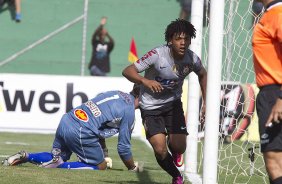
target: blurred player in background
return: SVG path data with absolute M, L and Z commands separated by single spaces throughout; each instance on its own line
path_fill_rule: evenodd
M 191 21 L 191 12 L 192 0 L 176 0 L 179 1 L 181 9 L 180 10 L 179 18 L 181 19 L 185 19 L 186 20 Z
M 192 0 L 176 0 L 179 1 L 181 9 L 180 10 L 179 17 L 180 19 L 184 19 L 188 21 L 191 21 L 191 14 L 192 4 Z M 210 0 L 204 0 L 203 15 L 203 26 L 207 26 L 208 25 L 210 10 Z
M 95 31 L 92 37 L 92 56 L 89 65 L 90 74 L 93 76 L 106 76 L 109 71 L 110 73 L 110 54 L 114 47 L 114 41 L 113 39 L 108 32 L 104 27 L 107 21 L 107 17 L 103 17 L 101 20 L 100 25 Z M 108 38 L 108 41 L 106 41 L 106 38 Z
M 17 22 L 21 22 L 22 18 L 21 9 L 21 0 L 0 0 L 0 13 L 4 10 L 3 8 L 4 4 L 8 3 L 8 7 L 4 8 L 7 9 L 10 11 L 12 18 L 13 19 Z
M 15 10 L 15 21 L 17 22 L 21 22 L 22 17 L 21 12 L 21 0 L 14 0 Z
M 135 109 L 138 108 L 138 103 L 139 87 L 135 87 L 130 93 L 130 94 L 119 91 L 110 91 L 99 94 L 94 98 L 64 114 L 58 126 L 53 144 L 52 152 L 29 153 L 25 151 L 21 151 L 9 157 L 3 161 L 4 165 L 12 166 L 27 162 L 38 164 L 43 167 L 48 168 L 84 169 L 103 170 L 107 168 L 107 163 L 104 157 L 103 151 L 99 142 L 99 138 L 107 138 L 119 133 L 118 138 L 118 145 L 117 147 L 120 158 L 128 169 L 129 170 L 138 172 L 142 170 L 142 166 L 133 160 L 130 141 L 135 122 Z M 70 158 L 72 153 L 76 154 L 79 160 L 76 162 L 67 162 Z
M 270 184 L 282 184 L 282 110 L 282 0 L 256 0 L 262 2 L 266 10 L 254 28 L 252 41 L 253 51 L 253 59 L 257 85 L 260 90 L 256 99 L 256 106 L 259 122 L 259 126 L 261 150 L 264 158 L 266 169 L 268 173 L 270 181 Z
M 207 73 L 201 62 L 200 58 L 192 51 L 188 48 L 191 43 L 191 39 L 196 37 L 196 31 L 193 25 L 188 21 L 181 19 L 177 19 L 168 25 L 165 32 L 165 38 L 166 44 L 155 48 L 150 51 L 134 63 L 123 70 L 123 75 L 131 82 L 141 85 L 140 94 L 140 108 L 144 126 L 146 133 L 146 137 L 152 146 L 158 163 L 165 171 L 173 177 L 172 184 L 183 184 L 183 179 L 181 174 L 176 166 L 180 167 L 183 163 L 183 158 L 179 157 L 186 151 L 186 140 L 187 132 L 184 114 L 181 100 L 183 83 L 185 78 L 190 72 L 195 72 L 198 76 L 203 96 L 203 111 L 205 108 Z M 138 73 L 145 71 L 144 77 Z M 167 145 L 170 151 L 172 155 L 168 152 Z

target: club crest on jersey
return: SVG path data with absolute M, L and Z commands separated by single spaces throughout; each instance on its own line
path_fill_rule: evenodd
M 184 66 L 182 71 L 180 71 L 180 75 L 181 75 L 185 76 L 189 74 L 190 70 L 189 66 L 185 66 L 185 68 Z
M 86 122 L 88 122 L 88 116 L 86 112 L 84 110 L 80 109 L 76 109 L 74 112 L 75 117 L 80 120 Z

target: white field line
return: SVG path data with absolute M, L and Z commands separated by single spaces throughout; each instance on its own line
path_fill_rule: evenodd
M 10 145 L 31 145 L 29 143 L 21 142 L 12 142 L 6 141 L 5 144 Z

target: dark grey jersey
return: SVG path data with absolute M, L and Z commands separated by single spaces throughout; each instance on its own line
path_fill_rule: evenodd
M 200 58 L 192 51 L 188 49 L 183 59 L 181 60 L 177 60 L 173 59 L 169 46 L 163 45 L 151 50 L 142 57 L 136 62 L 134 63 L 139 73 L 145 71 L 144 77 L 150 80 L 155 80 L 161 83 L 164 89 L 161 93 L 154 93 L 149 89 L 142 86 L 141 89 L 141 93 L 140 104 L 141 108 L 148 110 L 155 109 L 163 107 L 170 102 L 181 98 L 182 92 L 182 86 L 185 78 L 190 72 L 194 72 L 197 74 L 203 67 Z

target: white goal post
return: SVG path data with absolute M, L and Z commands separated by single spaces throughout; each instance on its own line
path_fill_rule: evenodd
M 187 136 L 187 144 L 189 147 L 189 149 L 186 149 L 185 163 L 190 163 L 184 165 L 184 170 L 186 178 L 191 182 L 196 183 L 200 183 L 201 179 L 197 172 L 197 168 L 198 166 L 197 161 L 198 157 L 197 153 L 198 147 L 198 136 L 199 112 L 194 108 L 199 106 L 199 100 L 200 88 L 197 75 L 193 73 L 189 74 L 188 87 L 189 85 L 188 92 L 188 98 L 187 117 L 189 117 L 189 123 L 187 123 L 187 131 L 189 132 L 189 136 Z M 196 0 L 198 1 L 193 1 L 192 5 L 191 18 L 191 22 L 194 26 L 196 30 L 196 38 L 192 39 L 190 49 L 194 51 L 201 58 L 202 48 L 202 40 L 203 18 L 203 14 L 204 0 Z
M 204 165 L 207 165 L 203 169 L 203 183 L 210 184 L 216 183 L 217 173 L 218 129 L 218 125 L 214 122 L 219 122 L 220 93 L 221 77 L 222 46 L 223 38 L 223 33 L 224 11 L 217 11 L 220 10 L 224 10 L 224 0 L 212 1 L 211 5 L 210 18 L 211 23 L 210 26 L 209 48 L 208 71 L 207 97 L 206 108 L 208 109 L 206 115 L 206 121 L 205 132 L 206 130 L 204 153 Z M 199 113 L 193 109 L 199 106 L 199 90 L 198 79 L 195 74 L 190 74 L 189 77 L 188 110 L 188 115 L 189 119 L 187 124 L 187 128 L 189 135 L 187 138 L 187 143 L 189 147 L 186 153 L 185 160 L 187 164 L 185 164 L 185 173 L 188 179 L 189 180 L 194 183 L 199 183 L 202 181 L 197 178 L 197 153 L 198 135 Z M 191 48 L 197 55 L 201 56 L 202 38 L 203 16 L 204 0 L 193 0 L 192 5 L 191 22 L 195 27 L 197 31 L 197 40 L 191 43 Z
M 206 112 L 204 148 L 204 153 L 203 184 L 213 184 L 217 183 L 217 168 L 218 146 L 218 135 L 220 103 L 221 70 L 222 62 L 223 35 L 224 15 L 224 11 L 219 10 L 224 10 L 224 6 L 225 0 L 219 0 L 217 1 L 211 1 L 210 18 L 209 44 L 208 69 L 207 90 L 206 99 L 207 97 L 206 107 L 207 111 Z

